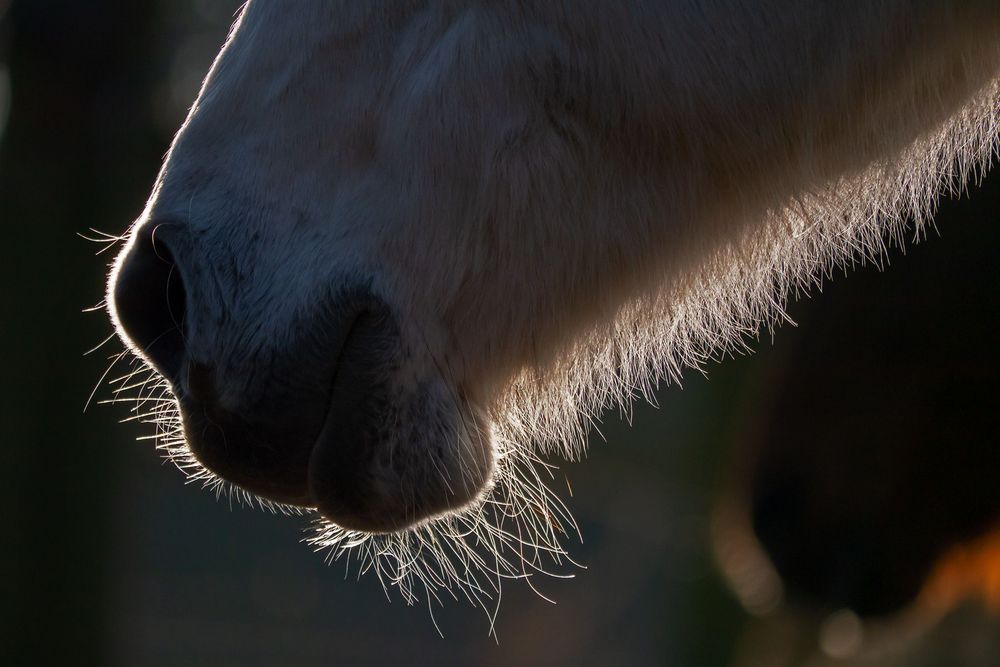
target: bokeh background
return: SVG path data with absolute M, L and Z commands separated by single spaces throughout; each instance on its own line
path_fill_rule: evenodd
M 117 342 L 84 355 L 112 333 L 104 312 L 83 312 L 101 301 L 109 252 L 80 236 L 122 232 L 141 210 L 162 158 L 239 4 L 236 0 L 0 0 L 0 222 L 2 233 L 0 348 L 0 664 L 219 665 L 378 664 L 666 664 L 671 665 L 1000 664 L 1000 570 L 980 538 L 1000 517 L 996 399 L 1000 173 L 958 200 L 947 200 L 924 242 L 888 252 L 886 272 L 860 264 L 789 307 L 792 323 L 761 334 L 752 356 L 729 359 L 658 393 L 659 407 L 638 404 L 630 422 L 607 414 L 583 464 L 562 465 L 554 483 L 578 518 L 584 541 L 568 545 L 582 568 L 566 568 L 574 579 L 536 581 L 553 605 L 515 581 L 507 584 L 492 638 L 487 614 L 456 601 L 432 610 L 441 638 L 426 606 L 408 607 L 373 579 L 325 562 L 303 544 L 305 521 L 234 506 L 185 484 L 180 473 L 157 457 L 143 427 L 126 422 L 128 407 L 100 404 L 111 392 L 99 382 Z M 747 529 L 753 520 L 798 586 L 780 585 Z M 860 605 L 876 618 L 862 621 L 842 605 Z

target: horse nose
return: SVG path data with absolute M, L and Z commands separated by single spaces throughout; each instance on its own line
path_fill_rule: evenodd
M 139 233 L 130 250 L 120 265 L 112 292 L 113 308 L 122 332 L 159 372 L 172 382 L 178 380 L 185 358 L 183 327 L 186 295 L 183 282 L 171 249 L 163 240 L 156 237 L 156 225 L 147 225 Z
M 186 306 L 194 304 L 190 297 L 197 291 L 190 277 L 199 270 L 183 241 L 172 235 L 176 228 L 150 224 L 138 229 L 130 248 L 121 259 L 109 296 L 121 335 L 168 381 L 178 405 L 186 447 L 198 462 L 214 474 L 261 498 L 287 504 L 309 504 L 306 474 L 311 447 L 327 413 L 328 397 L 320 391 L 233 392 L 231 376 L 229 400 L 223 400 L 227 369 L 212 354 L 198 359 L 189 346 L 191 336 L 215 337 L 216 333 L 203 323 L 200 330 L 191 322 L 185 327 Z M 286 374 L 308 384 L 309 372 L 292 363 Z M 325 368 L 314 384 L 325 387 L 327 372 Z M 187 286 L 182 276 L 185 272 L 189 277 Z M 266 394 L 266 401 L 257 394 Z

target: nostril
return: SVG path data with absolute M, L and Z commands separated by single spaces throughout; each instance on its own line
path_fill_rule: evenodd
M 178 377 L 184 360 L 184 342 L 182 329 L 186 297 L 183 283 L 170 249 L 162 241 L 155 239 L 155 227 L 141 233 L 120 266 L 113 289 L 113 307 L 123 333 L 168 380 L 175 381 Z

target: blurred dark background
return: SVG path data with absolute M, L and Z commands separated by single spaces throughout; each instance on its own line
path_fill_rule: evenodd
M 536 583 L 557 605 L 548 604 L 514 581 L 506 586 L 493 640 L 486 615 L 455 601 L 433 613 L 446 638 L 439 638 L 426 608 L 387 602 L 376 579 L 326 564 L 303 543 L 305 522 L 230 505 L 192 487 L 154 452 L 123 406 L 84 405 L 119 345 L 114 341 L 84 357 L 112 332 L 104 312 L 82 312 L 101 301 L 109 254 L 80 237 L 93 228 L 117 235 L 139 214 L 173 133 L 182 120 L 239 4 L 233 0 L 112 1 L 0 0 L 0 222 L 3 230 L 0 403 L 0 509 L 0 664 L 239 665 L 367 663 L 782 665 L 805 664 L 996 664 L 1000 659 L 1000 547 L 992 561 L 978 546 L 1000 518 L 1000 448 L 996 441 L 999 300 L 996 291 L 1000 173 L 959 200 L 945 202 L 927 241 L 888 253 L 886 272 L 862 265 L 791 306 L 797 324 L 763 334 L 751 357 L 730 359 L 659 393 L 660 408 L 637 405 L 631 428 L 609 414 L 583 464 L 563 465 L 585 541 L 568 546 L 584 568 L 571 580 Z M 787 582 L 780 585 L 749 530 L 754 526 Z M 993 578 L 992 598 L 977 587 L 972 562 Z M 948 557 L 969 577 L 934 579 Z M 111 397 L 101 385 L 96 400 Z

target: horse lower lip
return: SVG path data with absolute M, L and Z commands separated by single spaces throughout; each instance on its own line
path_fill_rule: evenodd
M 340 527 L 370 533 L 388 533 L 404 531 L 426 519 L 458 510 L 474 500 L 491 478 L 493 462 L 492 451 L 484 442 L 484 434 L 466 431 L 468 405 L 458 403 L 454 389 L 432 374 L 400 382 L 402 368 L 407 374 L 415 372 L 408 362 L 400 329 L 389 308 L 373 299 L 371 305 L 360 313 L 345 338 L 332 387 L 329 413 L 310 455 L 308 475 L 309 493 L 319 513 Z
M 385 532 L 399 529 L 408 523 L 409 518 L 397 476 L 406 473 L 386 463 L 385 439 L 393 437 L 398 428 L 407 429 L 413 425 L 392 423 L 395 418 L 412 419 L 413 415 L 399 415 L 390 381 L 395 372 L 395 357 L 400 348 L 399 330 L 386 305 L 373 299 L 358 314 L 343 341 L 332 384 L 329 413 L 311 452 L 308 475 L 309 493 L 319 512 L 333 522 L 343 527 L 370 532 Z
M 354 317 L 345 331 L 337 350 L 333 375 L 329 387 L 329 397 L 326 414 L 322 425 L 310 448 L 310 462 L 312 459 L 312 455 L 330 429 L 331 423 L 335 418 L 336 409 L 335 402 L 335 389 L 341 378 L 341 372 L 344 352 L 361 316 L 360 312 Z M 307 483 L 306 494 L 310 500 L 310 507 L 316 510 L 317 504 L 313 497 L 311 485 Z

